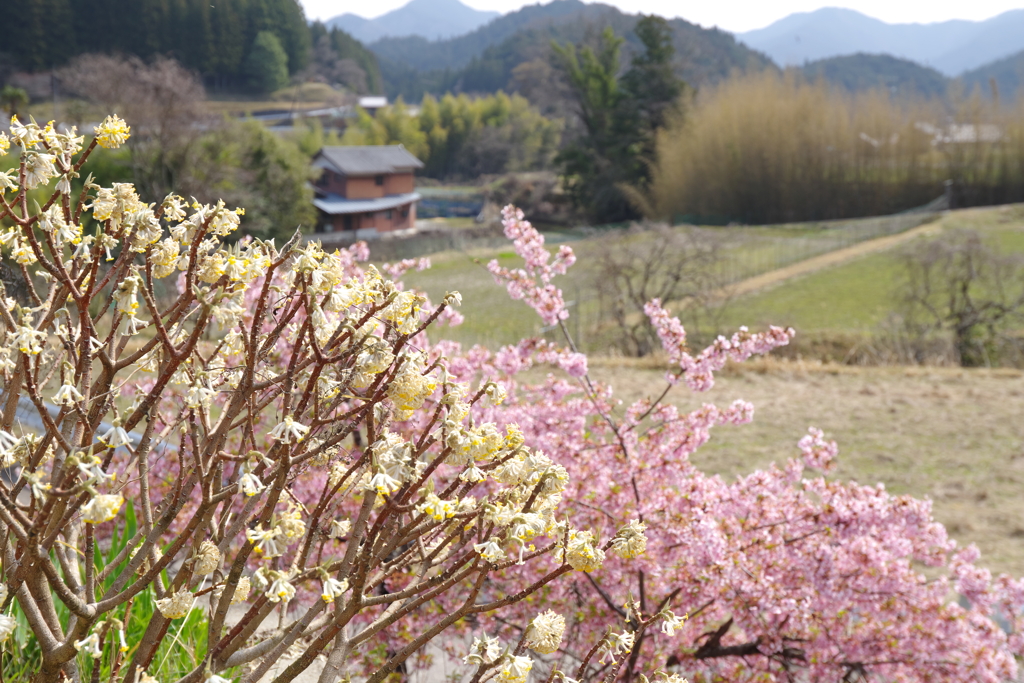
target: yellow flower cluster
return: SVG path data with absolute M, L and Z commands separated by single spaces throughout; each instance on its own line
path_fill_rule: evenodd
M 495 680 L 499 683 L 525 683 L 532 668 L 533 662 L 531 658 L 526 656 L 518 656 L 508 655 Z
M 612 550 L 625 559 L 632 559 L 643 554 L 646 550 L 647 539 L 644 533 L 647 527 L 644 523 L 637 520 L 633 520 L 619 531 L 612 540 Z
M 592 532 L 573 530 L 569 532 L 568 542 L 565 549 L 564 556 L 566 562 L 575 570 L 589 572 L 596 571 L 602 565 L 605 555 L 602 549 L 595 546 Z
M 108 149 L 116 149 L 125 143 L 130 135 L 130 127 L 121 119 L 115 115 L 110 115 L 102 123 L 95 127 L 94 134 L 97 144 Z
M 413 412 L 421 407 L 426 399 L 433 394 L 437 386 L 437 381 L 429 375 L 423 374 L 422 363 L 422 357 L 418 354 L 405 355 L 405 361 L 394 379 L 388 386 L 388 396 L 393 403 L 396 410 L 395 419 L 400 421 L 408 419 L 412 416 Z
M 540 654 L 551 654 L 558 650 L 566 627 L 565 617 L 551 610 L 546 610 L 533 619 L 527 631 L 525 642 L 526 647 Z
M 112 495 L 106 494 L 93 495 L 93 499 L 82 508 L 82 518 L 84 522 L 94 524 L 102 523 L 111 520 L 116 516 L 124 502 L 123 496 L 116 494 Z
M 417 507 L 417 511 L 427 515 L 438 521 L 442 521 L 452 518 L 458 510 L 458 501 L 452 500 L 443 500 L 433 493 L 428 493 L 423 504 Z
M 415 293 L 403 291 L 395 294 L 391 303 L 381 311 L 381 317 L 395 325 L 396 329 L 402 334 L 410 334 L 416 331 L 421 322 L 420 318 L 421 306 L 427 300 L 423 296 Z

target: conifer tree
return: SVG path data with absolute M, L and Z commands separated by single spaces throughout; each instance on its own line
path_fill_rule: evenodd
M 269 93 L 284 87 L 288 81 L 287 56 L 278 38 L 269 31 L 261 31 L 256 38 L 246 63 L 246 74 L 252 87 L 262 92 Z

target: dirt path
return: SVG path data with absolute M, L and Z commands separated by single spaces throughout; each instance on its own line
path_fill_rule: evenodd
M 942 229 L 940 219 L 897 234 L 866 241 L 851 246 L 814 257 L 734 283 L 720 290 L 721 298 L 728 299 L 747 294 L 772 286 L 794 277 L 807 274 L 844 263 L 857 257 L 886 250 L 920 236 L 936 234 Z

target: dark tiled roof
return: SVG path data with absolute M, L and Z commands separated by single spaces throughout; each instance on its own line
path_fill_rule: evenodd
M 401 145 L 391 146 L 338 146 L 322 148 L 317 156 L 317 161 L 325 161 L 337 172 L 347 175 L 371 175 L 407 171 L 422 168 L 424 164 Z

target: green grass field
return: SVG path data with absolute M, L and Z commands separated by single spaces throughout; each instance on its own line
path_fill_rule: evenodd
M 742 324 L 761 326 L 768 324 L 791 326 L 800 331 L 815 333 L 868 333 L 878 329 L 898 307 L 897 294 L 903 278 L 899 256 L 902 249 L 915 249 L 931 237 L 920 237 L 891 251 L 867 255 L 835 267 L 786 281 L 774 287 L 730 302 L 722 320 L 726 327 Z M 942 219 L 943 230 L 970 228 L 978 230 L 1004 253 L 1024 253 L 1024 207 L 1015 206 L 992 209 L 975 209 L 951 213 Z
M 896 309 L 898 288 L 901 280 L 900 249 L 913 249 L 926 236 L 891 250 L 859 257 L 833 267 L 784 281 L 768 289 L 733 299 L 720 312 L 718 332 L 726 333 L 743 324 L 755 328 L 773 324 L 794 327 L 800 334 L 823 335 L 837 334 L 867 335 L 879 329 Z M 432 270 L 406 275 L 407 284 L 425 291 L 436 301 L 453 288 L 463 293 L 465 325 L 444 332 L 444 336 L 467 344 L 479 343 L 491 346 L 512 343 L 525 336 L 539 334 L 542 323 L 524 303 L 509 300 L 502 287 L 496 285 L 484 266 L 494 257 L 504 266 L 514 267 L 522 263 L 510 248 L 434 254 Z M 816 224 L 745 228 L 715 228 L 729 240 L 724 265 L 742 276 L 753 276 L 799 260 L 800 254 L 815 254 L 848 245 L 852 239 Z M 571 231 L 547 233 L 549 246 L 566 239 L 578 255 L 578 263 L 555 282 L 572 303 L 570 329 L 588 351 L 599 354 L 607 349 L 607 335 L 601 332 L 604 312 L 594 286 L 593 255 L 624 236 L 615 230 L 587 236 Z M 1024 205 L 956 211 L 941 218 L 943 230 L 970 227 L 981 231 L 1004 251 L 1024 253 Z M 863 224 L 851 222 L 850 231 L 861 230 Z M 787 247 L 799 252 L 794 258 L 786 254 Z M 649 239 L 649 233 L 624 239 Z

